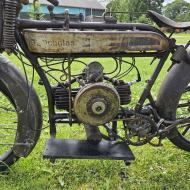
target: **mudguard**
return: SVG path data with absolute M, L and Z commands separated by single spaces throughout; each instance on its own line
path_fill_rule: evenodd
M 177 108 L 178 102 L 182 92 L 183 92 L 190 80 L 190 47 L 189 49 L 188 47 L 186 56 L 181 62 L 174 64 L 163 81 L 159 91 L 156 103 L 157 105 L 158 111 L 161 116 L 162 117 L 169 120 L 175 120 L 175 112 Z
M 7 88 L 9 92 L 9 96 L 11 96 L 11 99 L 16 107 L 16 108 L 18 115 L 18 121 L 17 132 L 15 141 L 15 145 L 13 146 L 13 150 L 15 154 L 19 157 L 24 157 L 28 156 L 35 146 L 39 138 L 41 130 L 42 124 L 42 114 L 41 105 L 38 97 L 33 87 L 31 88 L 30 93 L 30 97 L 28 106 L 28 110 L 27 108 L 28 94 L 28 86 L 32 87 L 31 86 L 27 84 L 26 79 L 20 72 L 10 61 L 0 54 L 0 84 L 2 84 L 0 87 L 3 88 L 3 84 Z
M 175 63 L 181 63 L 183 61 L 189 62 L 189 52 L 188 54 L 189 50 L 187 49 L 182 45 L 180 46 L 178 46 L 174 54 L 172 55 L 171 60 Z
M 158 112 L 161 117 L 168 120 L 175 120 L 176 118 L 176 112 L 178 105 L 180 99 L 182 94 L 185 90 L 187 86 L 190 82 L 190 46 L 187 50 L 186 58 L 182 59 L 179 63 L 174 64 L 168 73 L 161 86 L 158 94 L 156 103 L 157 109 Z M 183 149 L 190 151 L 189 146 L 186 141 L 181 138 L 181 134 L 179 133 L 177 129 L 173 129 L 169 134 L 168 137 L 174 144 Z

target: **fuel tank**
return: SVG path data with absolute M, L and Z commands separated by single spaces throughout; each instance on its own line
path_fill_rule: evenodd
M 157 33 L 153 32 L 141 31 L 75 31 L 53 30 L 42 30 L 28 29 L 23 31 L 25 40 L 30 51 L 34 53 L 57 53 L 69 53 L 73 54 L 78 53 L 125 53 L 130 52 L 149 51 L 153 52 L 162 51 L 166 51 L 169 45 L 167 39 L 161 35 Z

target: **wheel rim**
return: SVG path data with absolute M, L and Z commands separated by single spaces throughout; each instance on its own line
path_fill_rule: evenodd
M 11 150 L 14 144 L 15 140 L 18 123 L 18 117 L 17 113 L 16 108 L 14 105 L 13 101 L 12 101 L 10 96 L 8 96 L 8 91 L 0 89 L 0 159 L 2 162 L 9 151 Z
M 190 117 L 190 86 L 188 86 L 182 95 L 179 102 L 176 113 L 176 119 L 181 119 L 185 118 Z M 183 124 L 178 126 L 178 131 L 183 138 L 190 143 L 190 123 L 186 123 L 188 124 Z

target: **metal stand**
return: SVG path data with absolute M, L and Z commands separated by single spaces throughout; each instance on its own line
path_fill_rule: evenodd
M 130 162 L 136 159 L 135 158 L 132 152 L 129 147 L 129 146 L 122 142 L 108 141 L 102 141 L 98 144 L 94 145 L 95 144 L 91 144 L 86 140 L 75 140 L 67 139 L 69 140 L 57 139 L 53 138 L 48 140 L 47 140 L 44 153 L 44 158 L 51 159 L 58 159 L 62 158 L 69 159 L 98 159 L 111 160 L 123 160 L 129 162 Z

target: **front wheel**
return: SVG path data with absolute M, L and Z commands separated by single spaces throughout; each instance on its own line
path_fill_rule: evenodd
M 17 161 L 21 157 L 26 157 L 32 151 L 35 146 L 40 135 L 42 124 L 42 115 L 40 102 L 33 88 L 31 88 L 30 93 L 30 101 L 28 101 L 28 85 L 24 76 L 19 72 L 17 68 L 4 57 L 0 53 L 0 172 L 6 169 Z
M 188 85 L 190 84 L 190 61 L 189 63 L 185 62 L 181 62 L 180 64 L 175 64 L 169 72 L 161 86 L 157 99 L 156 103 L 159 115 L 163 118 L 169 120 L 184 119 L 182 118 L 190 117 L 190 93 Z M 168 138 L 170 139 L 170 141 L 178 147 L 186 151 L 190 151 L 190 124 L 186 124 L 184 125 L 178 126 L 178 127 L 170 131 Z

